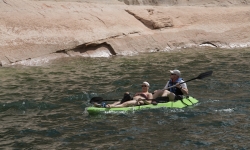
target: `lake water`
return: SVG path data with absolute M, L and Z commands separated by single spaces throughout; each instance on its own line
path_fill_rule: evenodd
M 250 108 L 250 98 L 249 94 L 250 88 L 250 49 L 236 49 L 232 50 L 203 48 L 205 49 L 185 49 L 174 51 L 144 54 L 129 57 L 119 56 L 108 58 L 66 58 L 49 63 L 42 66 L 30 67 L 21 66 L 5 67 L 0 68 L 0 117 L 1 121 L 0 128 L 0 149 L 92 149 L 96 150 L 107 149 L 113 150 L 118 149 L 195 149 L 212 149 L 216 150 L 229 149 L 238 149 L 243 150 L 250 149 Z M 86 113 L 85 108 L 91 105 L 88 102 L 91 97 L 100 96 L 106 99 L 121 99 L 124 92 L 129 91 L 133 93 L 141 90 L 140 86 L 143 81 L 147 81 L 151 84 L 150 91 L 163 88 L 169 77 L 170 69 L 181 69 L 184 80 L 195 78 L 201 73 L 213 70 L 213 76 L 202 79 L 188 82 L 189 93 L 200 101 L 192 108 L 176 109 L 167 108 L 152 110 L 145 110 L 124 114 L 102 114 L 93 116 Z

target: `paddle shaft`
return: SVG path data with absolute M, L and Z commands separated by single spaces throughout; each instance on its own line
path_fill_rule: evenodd
M 179 83 L 179 84 L 183 84 L 196 79 L 198 78 L 194 78 L 189 80 L 188 80 L 184 82 Z M 171 86 L 165 89 L 169 89 L 177 86 L 178 85 L 174 85 L 172 86 Z
M 198 79 L 203 79 L 204 78 L 212 75 L 213 71 L 208 71 L 203 73 L 202 73 L 198 76 L 195 78 L 193 78 L 184 82 L 178 83 L 181 84 L 186 83 L 193 80 Z M 167 88 L 168 89 L 169 89 L 177 86 L 178 85 L 174 85 Z M 164 90 L 165 90 L 165 89 L 164 88 Z

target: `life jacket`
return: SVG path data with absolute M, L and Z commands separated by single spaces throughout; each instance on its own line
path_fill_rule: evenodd
M 168 89 L 168 90 L 176 95 L 183 95 L 182 91 L 178 88 L 176 87 L 175 87 Z M 175 81 L 177 82 L 173 82 L 170 78 L 169 82 L 168 87 L 174 86 L 176 84 L 181 82 L 182 78 L 179 78 Z

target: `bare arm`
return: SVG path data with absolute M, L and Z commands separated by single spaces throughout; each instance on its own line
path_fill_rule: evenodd
M 184 95 L 188 95 L 188 89 L 186 88 L 181 88 L 181 90 Z
M 143 101 L 145 102 L 143 103 L 148 104 L 152 103 L 150 101 L 148 101 L 153 99 L 153 97 L 152 93 L 148 93 L 147 95 L 148 99 Z
M 153 97 L 152 93 L 148 93 L 148 99 L 153 99 Z
M 183 87 L 179 84 L 177 84 L 176 87 L 180 89 L 184 95 L 188 95 L 188 89 Z

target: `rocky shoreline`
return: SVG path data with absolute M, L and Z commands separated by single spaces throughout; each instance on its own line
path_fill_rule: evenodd
M 217 3 L 210 7 L 198 5 L 189 6 L 185 3 L 179 4 L 175 6 L 151 5 L 127 5 L 123 2 L 114 0 L 109 3 L 103 3 L 91 2 L 86 0 L 69 2 L 65 0 L 58 1 L 2 0 L 0 3 L 1 20 L 0 18 L 0 61 L 2 66 L 7 66 L 16 64 L 29 65 L 39 65 L 58 58 L 79 56 L 84 57 L 109 57 L 115 55 L 134 55 L 139 53 L 163 51 L 173 50 L 183 48 L 210 46 L 210 47 L 232 49 L 250 47 L 250 8 L 247 1 L 241 5 L 237 4 L 223 7 Z

